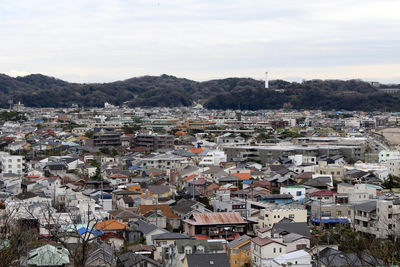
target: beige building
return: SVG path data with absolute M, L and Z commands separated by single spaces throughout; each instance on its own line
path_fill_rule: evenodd
M 325 162 L 319 162 L 318 167 L 317 165 L 314 169 L 315 174 L 326 175 L 331 175 L 334 180 L 341 181 L 344 177 L 344 172 L 345 170 L 343 166 L 335 165 L 329 165 Z
M 286 253 L 286 245 L 282 243 L 269 238 L 254 237 L 251 241 L 251 258 L 252 266 L 256 267 L 263 266 L 269 266 L 273 259 L 278 256 Z
M 307 210 L 303 206 L 299 205 L 271 205 L 260 211 L 260 214 L 257 227 L 258 229 L 266 227 L 272 227 L 276 223 L 280 222 L 284 218 L 288 218 L 296 222 L 307 222 Z

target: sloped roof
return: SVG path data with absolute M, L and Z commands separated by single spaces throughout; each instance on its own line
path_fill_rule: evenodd
M 62 247 L 56 247 L 48 244 L 38 248 L 31 250 L 28 255 L 28 259 L 27 264 L 37 266 L 62 266 L 70 263 L 68 250 Z
M 308 237 L 310 237 L 310 231 L 308 227 L 307 223 L 303 222 L 293 222 L 291 223 L 275 223 L 273 226 L 273 230 L 271 230 L 275 233 L 280 233 L 284 232 L 291 233 L 296 233 L 303 236 Z
M 338 193 L 336 192 L 335 192 L 328 190 L 319 190 L 321 191 L 317 191 L 310 194 L 310 197 L 326 196 L 332 196 Z
M 220 251 L 224 250 L 224 247 L 222 241 L 220 242 L 208 242 L 208 240 L 200 239 L 181 239 L 175 241 L 176 245 L 177 248 L 179 253 L 183 253 L 186 246 L 195 247 L 197 247 L 196 248 L 200 246 L 204 247 L 204 252 L 206 253 L 214 251 Z
M 246 180 L 250 179 L 252 177 L 251 174 L 252 173 L 236 173 L 232 174 L 232 175 L 241 179 Z
M 256 237 L 250 240 L 259 246 L 263 246 L 273 243 L 282 244 L 280 245 L 286 246 L 286 245 L 272 239 L 265 237 L 266 238 Z
M 179 218 L 179 216 L 173 213 L 170 206 L 166 204 L 160 204 L 156 205 L 140 205 L 139 208 L 141 215 L 143 215 L 151 211 L 161 210 L 163 216 L 164 216 L 169 219 L 175 219 Z
M 246 235 L 243 235 L 238 238 L 228 243 L 227 246 L 229 248 L 233 248 L 251 239 L 252 238 Z
M 221 212 L 219 213 L 194 213 L 193 215 L 193 219 L 185 220 L 185 222 L 187 222 L 193 225 L 204 225 L 225 224 L 245 224 L 246 222 L 238 212 Z
M 212 253 L 210 254 L 187 254 L 186 256 L 188 264 L 188 266 L 193 267 L 216 267 L 214 266 L 223 267 L 230 267 L 229 259 L 227 254 L 225 253 Z
M 111 231 L 114 230 L 121 230 L 128 229 L 128 227 L 126 224 L 119 222 L 115 220 L 109 220 L 101 222 L 97 224 L 96 225 L 96 226 L 98 229 Z

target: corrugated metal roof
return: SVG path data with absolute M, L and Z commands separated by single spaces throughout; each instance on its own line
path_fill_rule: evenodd
M 237 224 L 246 223 L 239 213 L 237 212 L 222 212 L 220 213 L 197 213 L 193 214 L 193 220 L 186 220 L 190 223 L 196 225 L 203 225 L 224 224 Z

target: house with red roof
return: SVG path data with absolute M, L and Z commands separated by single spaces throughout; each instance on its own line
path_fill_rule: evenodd
M 329 190 L 320 190 L 315 192 L 314 192 L 309 195 L 312 200 L 316 201 L 320 201 L 324 203 L 335 203 L 337 192 L 336 192 Z

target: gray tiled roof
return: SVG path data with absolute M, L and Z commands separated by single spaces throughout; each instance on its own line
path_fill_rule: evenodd
M 188 264 L 189 267 L 216 267 L 214 266 L 223 267 L 230 267 L 229 259 L 227 254 L 223 253 L 214 253 L 210 254 L 190 254 L 186 255 Z

